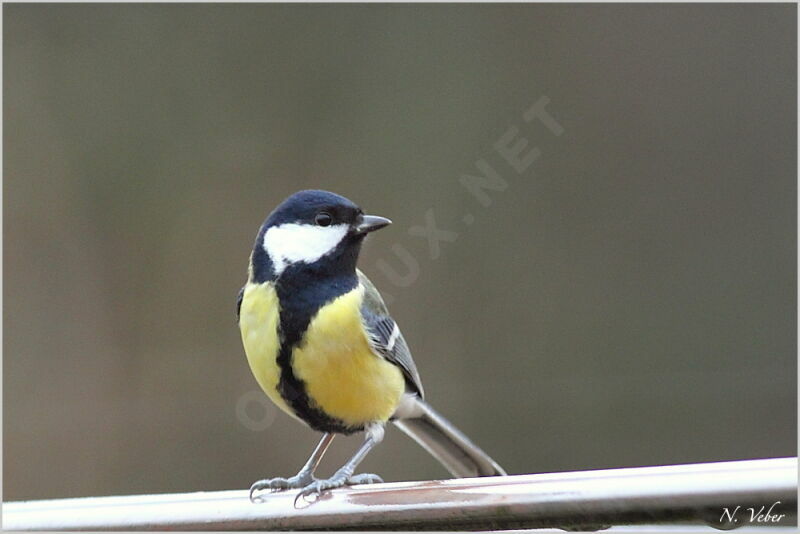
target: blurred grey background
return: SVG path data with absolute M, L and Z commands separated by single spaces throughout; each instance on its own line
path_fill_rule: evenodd
M 385 293 L 415 355 L 430 401 L 514 474 L 796 455 L 796 7 L 792 5 L 8 5 L 3 5 L 4 115 L 4 499 L 16 499 L 244 488 L 260 477 L 294 474 L 319 437 L 264 403 L 247 366 L 233 312 L 257 226 L 280 200 L 300 188 L 331 189 L 396 222 L 371 238 L 360 265 Z M 391 481 L 445 477 L 446 471 L 394 428 L 362 467 Z M 517 174 L 492 147 L 511 126 L 542 152 L 528 170 Z M 486 208 L 458 182 L 484 158 L 508 184 L 504 191 L 486 191 L 492 203 Z M 423 224 L 430 209 L 438 227 L 458 233 L 432 260 L 427 240 L 408 231 Z M 547 109 L 564 129 L 560 137 L 521 115 L 544 95 L 550 99 Z M 339 439 L 321 471 L 330 473 L 352 452 L 359 438 Z M 392 246 L 411 253 L 419 269 L 401 288 L 381 260 L 402 275 L 406 268 Z

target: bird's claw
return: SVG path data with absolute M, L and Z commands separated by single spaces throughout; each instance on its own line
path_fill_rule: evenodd
M 362 474 L 355 475 L 351 477 L 347 480 L 347 485 L 373 484 L 380 483 L 384 482 L 382 478 L 376 474 L 368 473 L 360 473 Z
M 268 490 L 272 492 L 288 489 L 302 488 L 295 498 L 295 506 L 300 498 L 305 499 L 313 495 L 317 499 L 327 490 L 339 488 L 348 485 L 353 485 L 383 483 L 383 479 L 375 474 L 365 473 L 349 476 L 345 472 L 334 474 L 330 479 L 316 479 L 310 474 L 304 473 L 288 478 L 278 477 L 256 481 L 250 488 L 249 495 L 251 502 L 259 502 L 258 492 Z
M 319 499 L 324 491 L 339 488 L 348 485 L 382 483 L 383 479 L 378 475 L 369 473 L 365 473 L 349 476 L 337 473 L 329 479 L 315 480 L 303 488 L 298 494 L 295 499 L 295 507 L 299 499 L 306 500 L 307 497 L 315 496 L 315 499 Z
M 334 487 L 340 487 L 338 486 L 331 486 L 325 483 L 330 481 L 322 481 L 318 480 L 304 487 L 297 495 L 295 499 L 295 505 L 300 498 L 304 500 L 308 497 L 315 495 L 318 499 L 325 489 L 331 489 Z
M 310 484 L 315 479 L 309 474 L 300 473 L 297 475 L 289 478 L 277 477 L 269 479 L 263 479 L 255 482 L 251 487 L 249 493 L 251 502 L 256 502 L 255 494 L 260 491 L 267 490 L 274 491 L 287 489 L 302 488 Z

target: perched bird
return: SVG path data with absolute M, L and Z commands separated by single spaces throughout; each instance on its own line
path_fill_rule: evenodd
M 356 266 L 365 235 L 391 224 L 387 218 L 367 215 L 352 201 L 330 192 L 311 190 L 292 194 L 269 215 L 258 232 L 250 258 L 247 282 L 238 295 L 237 308 L 238 323 L 249 365 L 261 388 L 280 409 L 324 435 L 308 461 L 294 477 L 258 480 L 250 489 L 251 501 L 259 490 L 297 488 L 303 497 L 346 485 L 383 482 L 376 474 L 354 474 L 356 468 L 371 449 L 383 439 L 385 423 L 390 420 L 419 443 L 456 477 L 506 475 L 499 465 L 424 401 L 423 387 L 408 346 L 375 287 Z M 352 458 L 329 479 L 317 479 L 312 475 L 337 432 L 345 435 L 364 431 L 366 440 Z

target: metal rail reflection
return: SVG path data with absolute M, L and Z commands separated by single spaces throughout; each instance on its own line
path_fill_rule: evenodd
M 9 530 L 199 530 L 367 529 L 371 530 L 560 528 L 595 530 L 617 525 L 702 523 L 719 528 L 742 526 L 789 526 L 797 523 L 797 458 L 769 459 L 485 478 L 379 484 L 331 491 L 316 502 L 294 505 L 295 491 L 267 494 L 262 503 L 250 503 L 245 490 L 180 494 L 85 498 L 3 503 L 3 528 Z M 761 508 L 771 509 L 772 521 L 751 521 L 750 507 Z M 730 514 L 739 506 L 732 522 L 724 514 L 726 507 Z

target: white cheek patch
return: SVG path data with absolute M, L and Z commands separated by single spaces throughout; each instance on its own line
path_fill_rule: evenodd
M 313 263 L 336 248 L 348 231 L 348 225 L 336 225 L 324 227 L 306 224 L 287 223 L 268 229 L 263 238 L 263 247 L 272 261 L 275 274 L 279 276 L 289 264 L 300 262 Z

